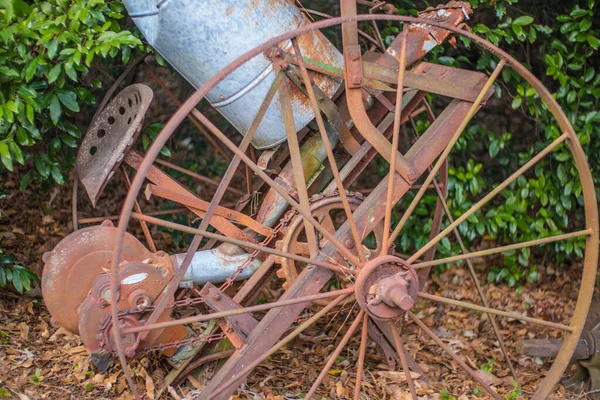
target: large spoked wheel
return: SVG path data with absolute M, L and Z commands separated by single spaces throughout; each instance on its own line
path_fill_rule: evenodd
M 275 255 L 310 265 L 297 275 L 280 297 L 262 308 L 269 311 L 259 320 L 242 345 L 233 353 L 208 383 L 201 398 L 226 399 L 253 369 L 313 324 L 319 324 L 336 314 L 328 312 L 351 295 L 356 297 L 357 307 L 345 307 L 349 323 L 316 379 L 297 390 L 308 398 L 317 392 L 336 359 L 356 335 L 360 337 L 355 372 L 355 398 L 360 398 L 365 372 L 369 320 L 388 332 L 404 371 L 417 368 L 421 354 L 442 352 L 453 363 L 446 367 L 447 372 L 429 382 L 435 389 L 466 375 L 487 395 L 500 400 L 513 386 L 486 380 L 473 364 L 435 333 L 445 321 L 421 317 L 419 311 L 441 303 L 472 313 L 485 315 L 492 328 L 480 332 L 490 351 L 501 359 L 531 398 L 542 399 L 549 397 L 569 362 L 582 329 L 591 300 L 598 257 L 598 214 L 591 174 L 575 132 L 549 92 L 527 69 L 501 50 L 473 34 L 434 20 L 397 16 L 363 15 L 330 19 L 309 25 L 274 39 L 238 58 L 194 93 L 173 116 L 149 150 L 132 182 L 119 223 L 119 235 L 122 240 L 148 172 L 163 145 L 190 112 L 227 148 L 235 154 L 197 230 L 151 218 L 145 221 L 195 234 L 187 256 L 166 291 L 172 295 L 202 238 L 238 245 L 264 261 L 255 274 L 267 276 Z M 405 257 L 393 253 L 392 245 L 412 218 L 421 213 L 426 192 L 444 197 L 445 185 L 439 183 L 446 160 L 452 163 L 451 151 L 465 128 L 490 95 L 490 90 L 503 68 L 512 68 L 532 86 L 554 116 L 562 134 L 530 158 L 455 219 L 444 201 L 440 201 L 446 225 L 437 235 L 434 209 L 424 218 L 434 226 L 430 241 Z M 581 181 L 583 217 L 571 231 L 539 235 L 537 239 L 481 250 L 466 250 L 457 227 L 480 210 L 493 209 L 495 197 L 557 149 L 567 146 Z M 577 297 L 568 299 L 571 311 L 550 318 L 535 306 L 527 311 L 503 308 L 501 302 L 488 300 L 472 263 L 475 259 L 516 249 L 535 248 L 568 240 L 585 240 L 584 258 L 573 271 L 578 283 Z M 431 122 L 430 127 L 408 149 L 398 152 L 400 140 L 410 131 L 410 124 L 404 124 L 420 102 L 409 101 L 422 92 L 414 75 L 435 71 L 435 66 L 422 67 L 406 48 L 412 30 L 431 29 L 464 36 L 499 59 L 490 77 L 480 77 Z M 303 220 L 308 254 L 277 250 L 267 234 L 252 243 L 207 231 L 211 220 L 240 162 L 248 166 L 270 194 L 289 204 Z M 196 104 L 221 81 L 249 60 L 265 53 L 274 60 L 275 76 L 255 119 L 239 145 L 234 144 L 210 119 L 195 109 Z M 385 20 L 405 25 L 406 36 L 400 37 L 399 67 L 393 68 L 393 79 L 385 72 L 365 69 L 362 81 L 354 63 L 361 55 L 347 54 L 359 44 L 355 30 L 357 21 Z M 247 155 L 251 139 L 275 96 L 285 122 L 286 141 L 280 145 L 290 158 L 290 188 L 273 178 Z M 347 110 L 355 123 L 355 135 L 340 138 L 344 149 L 349 149 L 344 158 L 334 155 L 335 142 L 325 126 L 332 119 L 323 108 L 317 88 L 310 80 L 329 73 L 332 78 L 345 78 Z M 303 35 L 340 24 L 343 28 L 346 65 L 339 71 L 308 63 L 299 44 Z M 553 363 L 517 362 L 514 337 L 504 337 L 502 327 L 517 321 L 524 324 L 535 337 L 562 337 L 563 344 Z M 473 301 L 458 300 L 442 288 L 441 295 L 427 293 L 428 270 L 433 266 L 462 262 L 457 268 L 466 268 L 474 283 L 468 286 L 474 291 Z M 119 257 L 123 245 L 119 239 L 113 257 L 111 303 L 116 345 L 123 367 L 127 372 L 127 359 L 120 344 L 121 335 L 141 334 L 155 328 L 163 304 L 156 304 L 156 310 L 139 328 L 119 328 L 117 304 Z M 348 221 L 332 230 L 311 214 L 311 193 L 331 193 L 336 189 Z M 324 189 L 311 186 L 319 180 L 306 175 L 301 148 L 310 140 L 316 140 L 326 154 L 323 163 L 333 178 Z M 393 90 L 391 118 L 373 118 L 364 108 L 363 95 L 388 85 Z M 294 124 L 294 105 L 299 97 L 305 100 L 316 117 L 317 133 L 300 139 Z M 462 255 L 434 259 L 435 246 L 451 234 L 462 247 Z M 383 221 L 380 253 L 367 256 L 363 243 Z M 388 175 L 375 182 L 360 178 L 373 173 L 368 164 L 389 163 Z M 334 274 L 341 274 L 352 283 L 341 289 L 329 288 L 327 294 L 319 294 Z M 357 185 L 368 194 L 359 206 L 353 207 L 346 193 Z M 412 398 L 416 399 L 422 382 L 405 373 Z M 247 293 L 259 279 L 254 276 L 240 286 L 240 292 Z M 320 306 L 305 308 L 317 295 Z M 399 204 L 409 193 L 412 197 L 402 209 Z M 274 229 L 286 223 L 283 216 Z M 303 310 L 310 313 L 297 322 Z M 530 379 L 534 375 L 544 379 Z

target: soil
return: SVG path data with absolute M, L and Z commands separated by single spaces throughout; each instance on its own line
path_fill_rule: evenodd
M 5 288 L 0 294 L 0 396 L 24 399 L 131 399 L 120 365 L 113 365 L 107 372 L 98 371 L 90 362 L 90 356 L 78 337 L 53 324 L 41 298 L 41 290 L 36 286 L 23 297 Z M 235 395 L 233 399 L 298 399 L 307 391 L 359 310 L 348 307 L 332 311 L 329 316 L 302 334 L 291 344 L 262 363 Z M 0 204 L 3 215 L 0 225 L 0 234 L 5 252 L 16 255 L 19 262 L 40 274 L 43 266 L 42 255 L 71 231 L 70 187 L 57 187 L 48 195 L 32 188 L 23 193 L 15 189 L 17 183 L 7 179 L 2 181 L 0 189 L 11 193 Z M 462 357 L 504 396 L 511 396 L 512 378 L 502 355 L 493 337 L 490 325 L 482 315 L 454 307 L 419 301 L 414 312 L 449 346 Z M 522 294 L 505 285 L 485 285 L 484 289 L 492 307 L 519 312 L 553 321 L 560 321 L 573 310 L 578 279 L 573 271 L 541 267 L 540 281 L 522 287 Z M 412 323 L 404 321 L 403 338 L 412 356 L 421 367 L 427 380 L 416 380 L 419 395 L 423 399 L 443 399 L 443 389 L 460 400 L 476 398 L 476 384 L 420 330 Z M 529 398 L 548 365 L 544 360 L 521 355 L 514 349 L 519 340 L 544 337 L 559 338 L 559 332 L 521 323 L 515 320 L 498 318 L 498 323 L 521 379 L 522 398 Z M 363 399 L 410 399 L 404 373 L 388 365 L 380 349 L 374 342 L 370 342 L 367 351 L 367 366 L 363 380 Z M 360 335 L 354 335 L 349 344 L 339 356 L 318 391 L 320 398 L 347 399 L 353 396 Z M 464 268 L 457 267 L 432 277 L 424 291 L 478 304 L 472 281 Z M 169 366 L 160 355 L 150 355 L 132 363 L 131 369 L 138 384 L 138 390 L 150 399 L 157 398 Z M 191 398 L 203 386 L 202 375 L 185 380 L 168 394 L 164 391 L 161 398 Z M 119 211 L 116 199 L 112 205 L 109 200 L 101 211 L 80 206 L 80 212 L 85 215 L 109 214 Z M 552 398 L 579 398 L 567 394 L 560 385 Z M 106 200 L 118 195 L 109 191 L 120 189 L 109 187 Z M 485 276 L 484 265 L 478 264 L 480 279 Z M 210 376 L 212 366 L 203 375 Z M 269 297 L 268 291 L 261 296 Z

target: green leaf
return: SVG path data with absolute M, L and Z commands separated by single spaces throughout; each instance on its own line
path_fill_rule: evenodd
M 31 171 L 28 171 L 22 178 L 20 182 L 20 186 L 19 187 L 21 191 L 24 191 L 26 189 L 30 182 L 31 178 Z
M 589 44 L 594 50 L 598 50 L 600 47 L 600 40 L 597 38 L 591 35 L 587 35 L 587 40 Z
M 51 84 L 56 81 L 59 77 L 62 70 L 62 64 L 56 64 L 50 71 L 48 74 L 48 83 Z
M 12 282 L 13 285 L 17 291 L 21 294 L 23 293 L 23 285 L 21 280 L 21 276 L 19 272 L 17 271 L 13 271 Z
M 76 94 L 72 92 L 59 92 L 58 97 L 60 101 L 65 107 L 74 112 L 79 112 L 80 110 L 79 106 L 76 100 L 77 98 Z
M 9 142 L 9 148 L 12 155 L 14 159 L 15 160 L 22 165 L 24 164 L 24 158 L 21 150 L 17 144 L 13 141 Z
M 39 59 L 36 57 L 28 63 L 25 69 L 25 81 L 28 82 L 32 79 L 35 74 L 38 65 Z
M 53 166 L 51 170 L 52 177 L 57 184 L 62 185 L 64 182 L 64 177 L 60 170 L 55 166 Z
M 524 26 L 531 24 L 534 20 L 534 18 L 530 16 L 521 16 L 513 21 L 513 25 Z
M 45 178 L 49 177 L 50 173 L 50 169 L 48 165 L 42 157 L 36 157 L 34 163 L 35 168 L 38 173 L 44 178 Z
M 513 100 L 511 104 L 512 109 L 518 109 L 520 106 L 521 108 L 522 101 L 522 97 L 520 96 L 516 96 Z
M 59 98 L 55 95 L 53 95 L 51 99 L 50 106 L 49 105 L 50 115 L 51 119 L 55 126 L 56 125 L 57 125 L 62 113 L 62 108 L 60 104 Z

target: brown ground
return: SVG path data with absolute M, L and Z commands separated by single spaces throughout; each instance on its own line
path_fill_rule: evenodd
M 97 371 L 90 363 L 88 354 L 78 337 L 52 325 L 37 288 L 25 296 L 19 296 L 7 290 L 0 291 L 0 396 L 28 399 L 130 398 L 120 367 L 114 366 L 106 372 Z M 58 188 L 48 195 L 30 188 L 25 194 L 15 190 L 15 182 L 0 179 L 0 191 L 7 190 L 12 194 L 0 201 L 0 208 L 4 215 L 0 222 L 0 234 L 5 252 L 18 256 L 18 261 L 40 274 L 42 266 L 41 256 L 70 231 L 70 188 Z M 352 320 L 347 318 L 348 307 L 342 312 L 332 313 L 331 318 L 305 332 L 289 347 L 278 353 L 260 366 L 238 393 L 239 398 L 298 399 L 306 392 Z M 493 358 L 490 372 L 481 374 L 504 395 L 510 391 L 512 380 L 502 356 L 492 340 L 490 326 L 482 316 L 459 309 L 428 303 L 419 303 L 417 307 L 419 317 L 435 330 L 451 348 L 466 358 L 472 368 L 481 371 L 481 366 Z M 537 284 L 524 287 L 522 295 L 517 295 L 514 289 L 504 286 L 487 285 L 485 289 L 492 306 L 539 316 L 549 320 L 560 321 L 572 312 L 577 286 L 573 277 L 565 273 L 542 268 L 542 278 Z M 474 383 L 412 324 L 407 324 L 403 335 L 411 353 L 424 370 L 430 383 L 418 381 L 419 393 L 423 399 L 439 399 L 441 389 L 446 389 L 458 399 L 474 398 Z M 385 362 L 376 344 L 370 343 L 363 392 L 370 399 L 410 399 L 403 373 L 391 369 Z M 329 372 L 319 392 L 323 398 L 352 398 L 355 379 L 358 339 L 356 335 Z M 432 279 L 426 291 L 466 301 L 478 302 L 469 277 L 463 269 L 454 269 Z M 151 356 L 134 363 L 132 369 L 141 390 L 146 391 L 148 398 L 155 398 L 168 367 L 159 356 Z M 548 365 L 537 365 L 541 360 L 515 355 L 513 360 L 520 371 L 524 393 L 520 398 L 528 398 Z M 554 332 L 503 319 L 499 321 L 508 346 L 514 351 L 515 342 L 524 338 L 553 337 Z M 180 397 L 194 393 L 194 386 L 203 383 L 193 379 L 174 389 Z M 101 211 L 110 213 L 119 208 L 116 202 Z M 558 388 L 555 398 L 565 398 L 564 389 Z

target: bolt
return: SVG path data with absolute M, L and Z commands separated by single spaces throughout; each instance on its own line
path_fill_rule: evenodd
M 356 52 L 352 52 L 350 55 L 352 61 L 358 61 L 360 57 L 360 55 Z
M 359 85 L 363 82 L 362 81 L 361 77 L 357 76 L 356 76 L 352 78 L 352 81 L 353 85 Z
M 221 295 L 217 293 L 213 294 L 212 296 L 215 301 L 219 301 L 221 299 Z
M 349 238 L 345 240 L 344 244 L 347 249 L 352 249 L 354 246 L 354 241 L 351 239 Z

